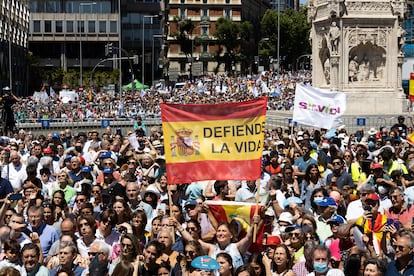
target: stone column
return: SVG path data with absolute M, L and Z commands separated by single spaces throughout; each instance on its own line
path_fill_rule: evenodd
M 332 55 L 330 58 L 330 66 L 331 66 L 330 70 L 331 77 L 330 86 L 331 90 L 338 90 L 339 85 L 338 87 L 339 78 L 338 80 L 339 70 L 339 66 L 340 56 L 336 54 L 337 55 Z

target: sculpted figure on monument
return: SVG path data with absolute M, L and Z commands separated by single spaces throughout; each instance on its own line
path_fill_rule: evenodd
M 406 38 L 406 31 L 400 26 L 399 25 L 398 32 L 398 44 L 399 54 L 403 54 L 403 48 L 405 44 Z
M 352 82 L 358 81 L 359 67 L 358 56 L 354 56 L 349 63 L 349 69 L 348 67 L 349 75 L 349 81 Z
M 340 34 L 340 30 L 335 21 L 333 22 L 332 22 L 330 27 L 328 37 L 328 41 L 330 41 L 331 50 L 331 54 L 336 54 L 338 53 L 339 43 Z

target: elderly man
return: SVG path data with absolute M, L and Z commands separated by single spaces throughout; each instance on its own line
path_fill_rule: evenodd
M 27 176 L 26 170 L 26 166 L 21 162 L 21 158 L 17 151 L 11 151 L 10 154 L 10 162 L 8 165 L 4 166 L 2 170 L 1 177 L 7 179 L 11 184 L 15 192 L 16 191 L 21 191 L 24 180 L 26 180 Z
M 74 264 L 74 261 L 77 255 L 77 250 L 76 245 L 72 242 L 61 242 L 60 246 L 59 255 L 59 261 L 60 265 L 50 271 L 50 276 L 55 276 L 59 270 L 64 269 L 64 270 L 73 271 L 73 275 L 77 276 L 81 276 L 84 269 L 84 268 Z
M 396 259 L 392 261 L 388 264 L 386 272 L 386 276 L 405 275 L 414 275 L 414 258 L 413 260 L 414 255 L 413 251 L 414 245 L 414 234 L 406 230 L 399 232 L 396 240 L 393 245 L 395 249 L 395 255 Z
M 73 182 L 73 186 L 74 186 L 76 182 L 80 181 L 83 179 L 81 175 L 81 170 L 82 166 L 79 157 L 75 156 L 71 158 L 71 169 L 68 173 Z
M 59 236 L 57 232 L 54 227 L 46 224 L 43 220 L 43 207 L 39 206 L 30 206 L 28 210 L 29 223 L 28 229 L 32 232 L 36 232 L 39 236 L 43 256 L 47 256 L 52 244 L 56 241 L 59 240 Z
M 91 245 L 89 252 L 89 256 L 90 264 L 88 268 L 84 270 L 83 275 L 91 275 L 89 276 L 98 275 L 106 275 L 109 269 L 110 253 L 111 249 L 109 245 L 104 242 L 99 240 L 95 240 Z
M 392 187 L 389 193 L 391 199 L 392 205 L 388 210 L 385 210 L 385 215 L 389 218 L 396 220 L 398 220 L 401 225 L 407 230 L 411 229 L 412 219 L 414 216 L 414 206 L 407 203 L 404 197 L 404 193 L 400 187 Z

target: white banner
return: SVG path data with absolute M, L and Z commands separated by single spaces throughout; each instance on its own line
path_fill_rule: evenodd
M 340 117 L 346 112 L 346 103 L 347 99 L 345 94 L 340 92 L 328 91 L 313 87 L 297 84 L 296 87 L 294 107 L 293 117 L 293 121 L 303 124 L 326 129 L 330 129 L 342 124 Z

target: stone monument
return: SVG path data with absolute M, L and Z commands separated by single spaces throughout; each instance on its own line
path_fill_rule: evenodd
M 310 0 L 308 4 L 308 18 L 312 25 L 310 36 L 312 51 L 313 86 L 334 91 L 340 91 L 346 93 L 348 98 L 347 114 L 398 114 L 402 112 L 406 98 L 402 88 L 402 66 L 404 59 L 402 48 L 405 42 L 405 32 L 401 26 L 407 6 L 405 1 L 395 0 L 388 1 L 382 0 Z

